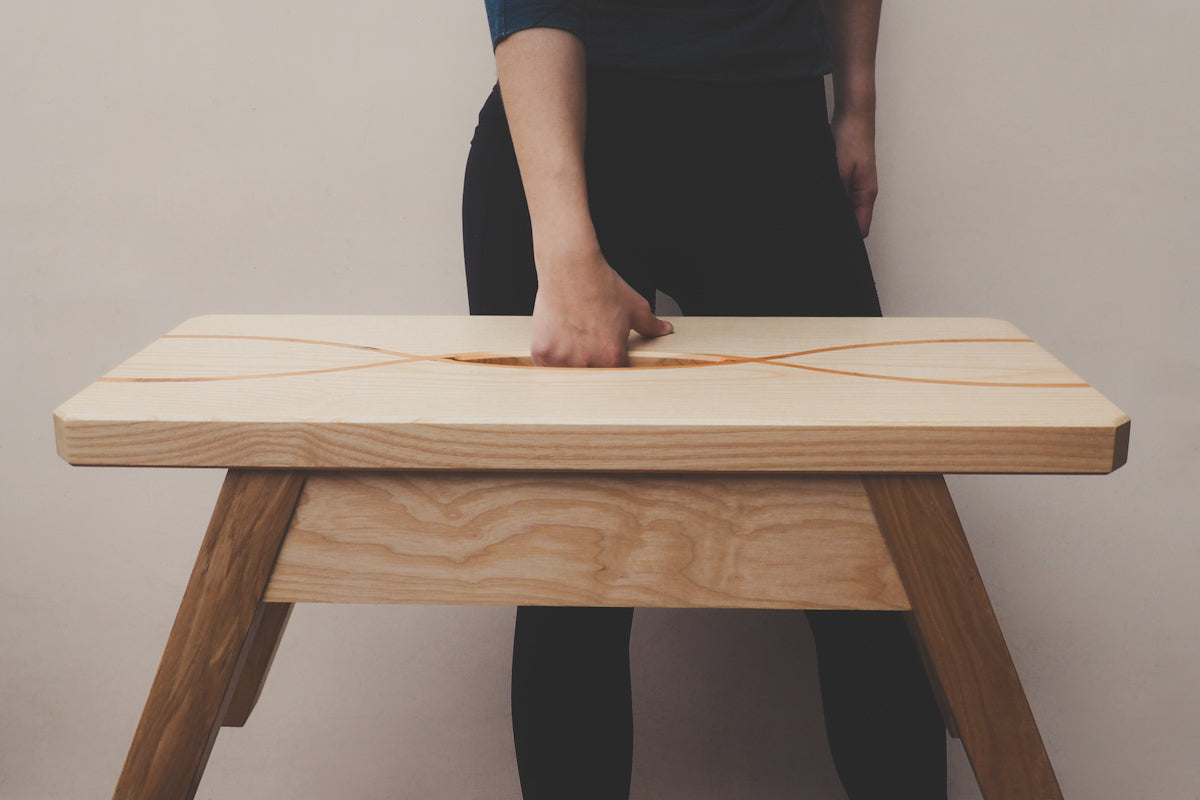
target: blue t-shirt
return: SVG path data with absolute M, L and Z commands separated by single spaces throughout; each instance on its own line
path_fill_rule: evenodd
M 832 71 L 830 42 L 818 0 L 549 0 L 485 0 L 494 45 L 513 32 L 532 27 L 551 27 L 569 31 L 584 39 L 589 66 L 618 68 L 660 75 L 701 80 L 757 80 L 821 75 Z

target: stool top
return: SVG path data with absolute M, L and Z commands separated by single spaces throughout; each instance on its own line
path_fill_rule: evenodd
M 541 368 L 529 366 L 529 317 L 207 316 L 190 319 L 64 403 L 54 412 L 58 452 L 74 465 L 389 469 L 1002 473 L 1107 473 L 1126 460 L 1129 420 L 1123 412 L 1008 322 L 976 318 L 676 318 L 676 333 L 656 340 L 632 339 L 630 369 Z

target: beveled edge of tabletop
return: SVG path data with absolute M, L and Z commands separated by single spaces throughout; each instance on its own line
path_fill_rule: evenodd
M 872 431 L 874 447 L 864 451 L 858 433 L 830 427 L 772 431 L 700 428 L 683 428 L 672 432 L 672 450 L 668 454 L 646 446 L 646 434 L 628 428 L 531 430 L 528 426 L 398 426 L 391 430 L 375 427 L 365 438 L 351 426 L 314 428 L 303 424 L 224 423 L 216 431 L 211 424 L 204 426 L 205 448 L 180 457 L 173 443 L 197 435 L 196 423 L 155 424 L 155 429 L 143 436 L 136 422 L 82 423 L 65 432 L 62 417 L 56 417 L 58 453 L 76 466 L 128 466 L 337 470 L 569 471 L 621 472 L 877 474 L 1108 474 L 1127 462 L 1130 422 L 1126 416 L 1107 428 L 971 429 L 901 427 Z M 130 437 L 140 439 L 136 455 L 125 458 L 110 443 Z M 463 437 L 471 439 L 471 452 L 465 455 L 459 446 Z M 978 453 L 992 443 L 985 457 Z M 150 437 L 158 446 L 146 446 Z

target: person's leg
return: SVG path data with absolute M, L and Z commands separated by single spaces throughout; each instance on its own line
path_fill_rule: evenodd
M 901 612 L 811 611 L 807 613 L 816 646 L 826 730 L 837 771 L 851 800 L 935 800 L 946 797 L 946 736 L 944 723 Z
M 703 200 L 688 204 L 682 196 L 662 238 L 690 243 L 683 256 L 664 255 L 662 289 L 672 295 L 687 314 L 767 316 L 879 316 L 881 311 L 866 250 L 839 180 L 824 110 L 823 87 L 816 83 L 799 92 L 771 87 L 747 87 L 722 108 L 708 108 L 711 120 L 736 120 L 735 126 L 708 135 L 723 137 L 731 151 L 726 162 L 711 158 L 703 175 L 709 191 L 701 196 L 699 184 L 686 194 Z M 817 651 L 826 726 L 835 765 L 851 800 L 936 800 L 946 797 L 945 730 L 935 699 L 901 613 L 822 610 L 808 613 Z
M 633 610 L 625 608 L 520 607 L 517 611 L 512 668 L 512 718 L 519 774 L 524 800 L 624 800 L 628 798 L 632 765 L 632 706 L 629 665 L 629 640 Z M 537 287 L 528 210 L 499 95 L 494 93 L 482 109 L 466 170 L 463 205 L 463 232 L 469 302 L 472 315 L 530 315 Z M 624 278 L 643 293 L 652 292 L 631 270 L 623 270 Z M 620 240 L 606 233 L 607 251 L 625 252 Z
M 605 608 L 522 607 L 518 609 L 514 648 L 512 684 L 513 727 L 523 797 L 527 800 L 619 800 L 629 796 L 632 763 L 633 729 L 629 660 L 629 641 L 634 609 Z

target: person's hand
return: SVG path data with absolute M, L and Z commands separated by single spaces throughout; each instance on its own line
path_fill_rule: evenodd
M 831 124 L 836 151 L 839 173 L 863 238 L 869 234 L 874 204 L 879 191 L 875 152 L 875 133 L 874 114 L 869 112 L 841 114 L 835 112 Z
M 654 316 L 648 302 L 625 282 L 598 251 L 584 256 L 555 259 L 558 263 L 544 265 L 539 271 L 540 278 L 532 319 L 531 355 L 533 364 L 539 366 L 590 367 L 619 367 L 628 365 L 627 345 L 630 329 L 650 338 L 672 332 L 671 324 Z

